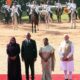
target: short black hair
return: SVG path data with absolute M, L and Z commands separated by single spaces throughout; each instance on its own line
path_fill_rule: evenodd
M 46 38 L 43 39 L 45 40 L 49 41 L 48 40 L 47 36 Z

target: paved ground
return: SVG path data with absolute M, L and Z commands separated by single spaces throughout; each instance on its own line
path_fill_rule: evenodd
M 80 25 L 79 20 L 77 24 L 77 29 L 70 29 L 70 23 L 64 23 L 66 22 L 58 24 L 56 23 L 51 23 L 49 24 L 49 28 L 46 28 L 47 25 L 45 24 L 40 24 L 39 27 L 40 30 L 35 34 L 36 33 L 30 33 L 32 34 L 32 38 L 36 40 L 37 44 L 38 52 L 39 50 L 39 48 L 43 45 L 42 42 L 42 41 L 44 37 L 48 37 L 49 39 L 50 44 L 54 47 L 55 47 L 56 51 L 55 52 L 56 60 L 55 71 L 52 73 L 56 74 L 60 74 L 63 73 L 60 69 L 60 61 L 58 53 L 58 48 L 60 43 L 63 39 L 64 34 L 68 33 L 69 35 L 70 33 L 70 38 L 73 42 L 75 46 L 74 61 L 75 65 L 75 69 L 74 73 L 75 73 L 79 74 L 80 72 L 79 68 L 80 70 Z M 25 38 L 25 36 L 27 32 L 31 32 L 31 25 L 26 23 L 19 25 L 18 24 L 18 29 L 14 30 L 13 31 L 12 25 L 4 25 L 0 23 L 0 74 L 6 74 L 7 72 L 7 57 L 6 50 L 6 46 L 8 43 L 11 37 L 11 36 L 15 36 L 17 40 L 17 42 L 21 45 L 22 42 Z M 35 64 L 36 74 L 40 74 L 42 72 L 41 69 L 41 65 L 40 58 L 39 55 Z M 24 75 L 25 70 L 24 63 L 22 62 L 21 61 L 22 65 L 21 63 L 22 67 L 22 72 Z

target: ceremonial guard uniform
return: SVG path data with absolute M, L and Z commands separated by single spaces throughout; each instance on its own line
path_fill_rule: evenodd
M 71 5 L 71 28 L 76 28 L 76 4 L 72 2 Z
M 19 16 L 17 4 L 16 6 L 16 3 L 13 3 L 13 5 L 11 9 L 11 14 L 13 25 L 14 23 L 16 27 L 18 21 L 17 20 L 17 16 Z
M 21 23 L 22 19 L 21 20 L 22 15 L 22 11 L 21 6 L 19 3 L 16 5 L 18 9 L 18 15 L 19 13 L 18 18 L 18 23 Z
M 71 22 L 71 3 L 70 0 L 67 4 L 68 14 L 69 18 L 69 22 Z

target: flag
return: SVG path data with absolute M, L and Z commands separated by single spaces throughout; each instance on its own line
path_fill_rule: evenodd
M 11 6 L 12 0 L 6 0 L 7 5 Z

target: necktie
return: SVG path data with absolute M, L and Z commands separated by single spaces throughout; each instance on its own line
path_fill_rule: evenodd
M 30 41 L 30 40 L 28 40 L 27 42 L 29 45 Z

